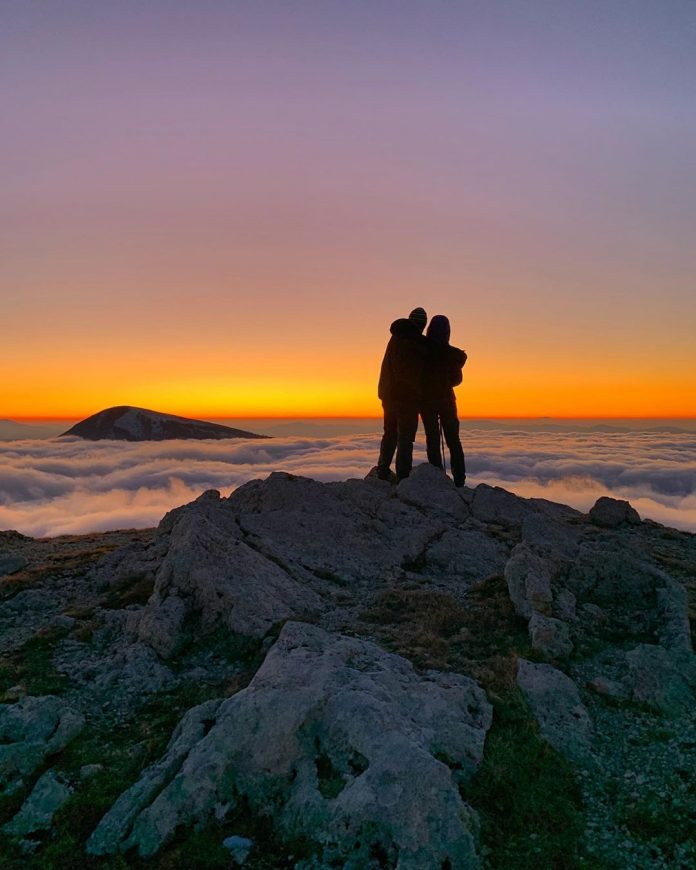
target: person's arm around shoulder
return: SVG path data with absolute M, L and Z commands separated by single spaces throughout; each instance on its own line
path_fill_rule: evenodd
M 458 348 L 450 347 L 450 380 L 453 387 L 462 383 L 463 377 L 463 367 L 468 359 L 466 352 Z

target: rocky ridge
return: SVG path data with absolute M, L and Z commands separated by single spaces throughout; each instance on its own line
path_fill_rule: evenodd
M 86 866 L 122 854 L 130 865 L 184 855 L 191 837 L 204 837 L 222 867 L 241 859 L 247 866 L 444 868 L 503 866 L 527 866 L 563 859 L 566 866 L 689 867 L 696 859 L 692 828 L 695 810 L 696 660 L 691 646 L 696 538 L 642 520 L 627 503 L 601 498 L 588 515 L 542 499 L 524 499 L 488 485 L 458 491 L 442 472 L 424 464 L 398 486 L 372 478 L 325 484 L 281 473 L 241 486 L 226 499 L 212 491 L 166 515 L 156 531 L 43 542 L 0 532 L 0 670 L 6 702 L 0 706 L 0 814 L 8 853 L 43 867 L 74 833 L 76 808 L 91 821 L 78 837 Z M 559 841 L 552 809 L 536 807 L 534 790 L 546 775 L 568 784 L 563 795 L 545 798 L 550 806 L 566 800 L 574 833 Z M 487 797 L 505 786 L 524 811 L 526 828 Z M 509 758 L 508 739 L 522 750 Z M 238 853 L 222 843 L 246 843 Z M 146 728 L 162 722 L 155 737 Z

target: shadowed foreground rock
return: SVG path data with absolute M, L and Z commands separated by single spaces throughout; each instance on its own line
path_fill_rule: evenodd
M 696 859 L 693 831 L 696 728 L 696 658 L 692 652 L 691 623 L 696 612 L 696 538 L 639 519 L 629 504 L 602 498 L 588 515 L 542 499 L 524 499 L 493 486 L 457 490 L 441 470 L 423 464 L 398 486 L 371 478 L 325 484 L 279 472 L 241 487 L 226 498 L 213 491 L 167 514 L 157 529 L 42 541 L 0 533 L 0 676 L 6 704 L 0 705 L 0 844 L 7 866 L 41 868 L 50 849 L 113 856 L 127 864 L 146 858 L 170 867 L 191 864 L 187 835 L 218 850 L 205 866 L 228 866 L 235 853 L 222 844 L 246 843 L 241 853 L 250 867 L 291 866 L 298 870 L 467 868 L 490 862 L 496 867 L 567 866 L 650 867 L 692 867 Z M 556 783 L 556 773 L 567 793 L 539 795 L 537 780 Z M 557 801 L 571 803 L 574 815 L 553 816 Z
M 61 750 L 77 737 L 84 727 L 85 719 L 81 714 L 71 709 L 59 698 L 50 696 L 40 697 L 26 697 L 12 705 L 0 705 L 0 795 L 12 794 L 20 789 L 36 770 L 40 769 L 45 759 Z
M 455 867 L 478 867 L 474 838 L 475 814 L 461 799 L 457 785 L 468 780 L 482 761 L 485 736 L 493 714 L 482 690 L 466 676 L 431 672 L 419 678 L 408 662 L 365 641 L 332 634 L 307 624 L 287 623 L 249 687 L 218 706 L 192 711 L 173 739 L 163 760 L 122 796 L 91 837 L 87 848 L 93 855 L 136 848 L 143 857 L 155 854 L 180 825 L 221 817 L 240 799 L 246 799 L 256 811 L 272 815 L 287 837 L 308 836 L 323 846 L 322 860 L 366 867 L 377 848 L 402 870 L 440 866 L 448 860 Z M 182 748 L 192 720 L 210 720 L 210 730 L 184 754 Z

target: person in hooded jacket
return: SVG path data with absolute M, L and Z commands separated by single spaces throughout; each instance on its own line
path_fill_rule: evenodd
M 377 467 L 377 475 L 380 479 L 389 480 L 391 475 L 390 466 L 396 450 L 396 475 L 398 480 L 408 477 L 412 468 L 413 445 L 417 431 L 422 395 L 424 362 L 428 344 L 422 333 L 427 322 L 426 312 L 420 306 L 411 312 L 408 318 L 400 318 L 393 322 L 390 329 L 391 336 L 386 349 L 381 368 L 378 389 L 378 396 L 382 402 L 384 413 L 384 430 Z
M 456 399 L 453 388 L 462 382 L 462 370 L 467 358 L 466 352 L 449 344 L 450 334 L 450 321 L 443 315 L 437 315 L 432 318 L 427 331 L 427 354 L 424 361 L 422 393 L 423 397 L 420 409 L 426 436 L 427 457 L 429 462 L 442 469 L 443 463 L 440 442 L 440 427 L 450 452 L 452 476 L 456 487 L 462 487 L 465 482 L 465 458 L 459 435 L 460 426 L 457 411 Z

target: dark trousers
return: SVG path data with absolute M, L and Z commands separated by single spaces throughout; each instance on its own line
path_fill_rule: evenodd
M 383 402 L 384 418 L 384 432 L 381 442 L 378 463 L 378 475 L 384 479 L 389 479 L 391 463 L 396 450 L 396 474 L 398 480 L 408 477 L 412 468 L 413 445 L 416 435 L 418 424 L 418 409 L 416 405 L 408 402 Z
M 449 449 L 452 475 L 455 485 L 459 487 L 464 485 L 466 475 L 464 454 L 459 435 L 460 426 L 457 414 L 456 402 L 448 401 L 424 407 L 421 412 L 426 438 L 427 458 L 430 463 L 439 468 L 443 468 L 443 462 L 440 443 L 440 427 L 441 425 L 445 441 Z

